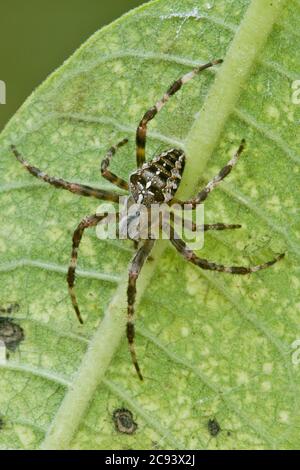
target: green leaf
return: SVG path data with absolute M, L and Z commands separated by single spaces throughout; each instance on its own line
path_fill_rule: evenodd
M 159 0 L 148 3 L 95 34 L 27 100 L 5 129 L 0 139 L 0 206 L 2 222 L 0 244 L 1 304 L 19 302 L 20 310 L 10 315 L 23 329 L 25 338 L 0 371 L 0 448 L 158 449 L 183 448 L 299 448 L 299 367 L 292 362 L 293 343 L 299 336 L 299 193 L 299 161 L 296 130 L 299 123 L 299 107 L 292 102 L 292 82 L 300 76 L 298 39 L 299 5 L 296 1 L 260 0 L 245 1 Z M 39 182 L 22 169 L 9 150 L 12 141 L 29 161 L 50 174 L 104 188 L 111 186 L 100 177 L 99 164 L 108 147 L 127 135 L 130 141 L 113 160 L 114 171 L 125 178 L 135 167 L 134 131 L 143 112 L 159 99 L 172 81 L 198 64 L 222 56 L 224 65 L 205 72 L 186 85 L 151 123 L 147 146 L 148 158 L 171 146 L 184 146 L 189 159 L 180 191 L 182 197 L 190 197 L 228 161 L 244 136 L 248 146 L 235 170 L 209 197 L 205 206 L 206 222 L 242 223 L 242 230 L 206 234 L 202 257 L 226 264 L 253 264 L 273 258 L 275 253 L 286 252 L 285 259 L 268 270 L 244 277 L 202 271 L 184 261 L 167 242 L 157 242 L 153 261 L 148 261 L 138 285 L 137 329 L 136 346 L 145 381 L 140 384 L 131 365 L 125 338 L 127 267 L 133 252 L 131 242 L 98 240 L 94 230 L 87 231 L 81 244 L 76 288 L 85 324 L 77 324 L 68 296 L 65 277 L 70 255 L 72 232 L 83 217 L 96 211 L 98 201 L 79 197 Z M 113 414 L 117 408 L 129 408 L 138 427 L 133 435 L 122 434 L 114 427 Z M 222 430 L 213 438 L 208 431 L 208 419 L 216 419 Z

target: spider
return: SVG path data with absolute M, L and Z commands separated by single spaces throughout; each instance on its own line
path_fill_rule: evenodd
M 177 80 L 170 86 L 161 99 L 144 114 L 137 128 L 136 135 L 136 156 L 137 168 L 130 176 L 128 182 L 112 173 L 109 168 L 112 159 L 118 149 L 127 143 L 129 139 L 124 139 L 109 149 L 101 164 L 101 173 L 103 177 L 118 187 L 129 192 L 128 201 L 148 208 L 155 203 L 166 203 L 170 206 L 175 203 L 182 205 L 190 204 L 192 209 L 205 201 L 210 193 L 231 171 L 236 164 L 245 146 L 245 139 L 242 140 L 234 156 L 206 186 L 192 199 L 183 202 L 174 197 L 180 183 L 185 164 L 185 154 L 182 149 L 170 148 L 146 163 L 145 158 L 145 149 L 148 123 L 155 117 L 172 96 L 185 84 L 202 71 L 223 62 L 220 58 L 197 67 Z M 129 270 L 127 296 L 127 321 L 126 332 L 132 361 L 139 378 L 144 380 L 138 363 L 134 345 L 135 331 L 134 325 L 136 290 L 136 284 L 142 268 L 150 253 L 155 241 L 152 239 L 140 240 L 140 245 L 132 260 Z M 92 187 L 50 176 L 27 162 L 18 151 L 15 146 L 11 145 L 12 151 L 19 162 L 34 176 L 58 188 L 62 188 L 78 195 L 111 201 L 115 203 L 119 203 L 119 197 L 117 193 Z M 170 241 L 179 253 L 188 261 L 202 269 L 241 275 L 249 274 L 271 266 L 285 255 L 281 253 L 272 260 L 252 267 L 236 266 L 229 267 L 198 257 L 175 232 L 173 227 L 171 231 Z M 67 275 L 67 280 L 70 297 L 79 322 L 83 323 L 74 290 L 75 278 L 79 246 L 85 229 L 94 227 L 108 218 L 108 213 L 85 216 L 73 233 L 71 259 Z M 205 224 L 200 228 L 205 231 L 212 230 L 220 230 L 241 228 L 240 224 L 215 223 L 217 224 Z M 138 210 L 134 218 L 140 217 Z M 125 222 L 129 226 L 129 219 Z

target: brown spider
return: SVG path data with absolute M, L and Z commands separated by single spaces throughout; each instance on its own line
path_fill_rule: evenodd
M 162 153 L 145 164 L 145 152 L 147 125 L 170 99 L 182 86 L 203 70 L 223 62 L 221 60 L 216 60 L 203 65 L 199 66 L 174 82 L 160 100 L 145 113 L 138 126 L 136 133 L 136 151 L 137 169 L 129 176 L 129 183 L 111 172 L 109 166 L 113 156 L 119 148 L 128 142 L 127 138 L 110 148 L 101 164 L 101 170 L 102 176 L 120 188 L 129 192 L 128 202 L 142 204 L 149 210 L 151 204 L 166 203 L 171 206 L 175 203 L 182 205 L 189 204 L 194 208 L 204 201 L 212 190 L 231 172 L 244 148 L 246 141 L 242 140 L 237 152 L 224 168 L 198 193 L 196 197 L 187 201 L 179 201 L 174 197 L 179 185 L 185 165 L 185 155 L 183 150 L 172 148 Z M 135 331 L 134 326 L 134 307 L 136 295 L 136 285 L 137 279 L 145 262 L 149 255 L 154 244 L 154 240 L 146 238 L 138 249 L 129 268 L 129 275 L 127 295 L 128 303 L 127 337 L 132 360 L 139 378 L 143 379 L 137 360 L 134 344 Z M 23 159 L 15 146 L 11 144 L 11 149 L 18 160 L 32 175 L 58 188 L 65 189 L 79 195 L 93 197 L 114 202 L 119 202 L 119 195 L 113 192 L 99 189 L 49 176 Z M 258 271 L 272 265 L 285 255 L 281 254 L 272 260 L 256 266 L 250 267 L 237 266 L 227 267 L 198 257 L 175 232 L 172 226 L 170 241 L 181 255 L 188 261 L 203 269 L 243 275 Z M 77 263 L 78 249 L 85 229 L 102 223 L 109 216 L 105 214 L 94 214 L 83 219 L 74 232 L 71 259 L 67 276 L 68 287 L 72 303 L 79 320 L 83 324 L 74 290 L 75 272 Z M 201 225 L 201 230 L 219 230 L 241 228 L 239 224 L 230 224 L 218 223 Z M 136 212 L 136 219 L 140 213 Z M 126 224 L 130 223 L 128 218 Z

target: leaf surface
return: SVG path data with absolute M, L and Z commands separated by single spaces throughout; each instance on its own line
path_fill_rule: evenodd
M 0 137 L 0 207 L 2 223 L 0 242 L 1 304 L 17 301 L 21 305 L 13 320 L 24 329 L 25 339 L 0 369 L 1 448 L 158 449 L 183 448 L 299 448 L 299 369 L 292 361 L 292 342 L 299 337 L 299 190 L 299 138 L 296 133 L 300 109 L 292 101 L 292 84 L 299 76 L 298 22 L 299 3 L 276 0 L 231 1 L 159 0 L 148 3 L 95 34 L 25 102 Z M 148 159 L 171 146 L 184 146 L 189 157 L 180 195 L 190 197 L 230 159 L 243 136 L 247 141 L 247 149 L 235 170 L 209 198 L 205 206 L 206 222 L 242 223 L 242 230 L 207 234 L 201 256 L 223 264 L 255 264 L 274 257 L 275 253 L 286 252 L 285 260 L 268 270 L 244 277 L 201 271 L 183 260 L 166 242 L 157 242 L 153 261 L 149 261 L 138 285 L 140 300 L 137 310 L 137 353 L 146 380 L 140 384 L 130 363 L 125 336 L 127 267 L 133 252 L 129 241 L 98 241 L 94 229 L 85 234 L 80 250 L 76 289 L 85 324 L 77 324 L 67 293 L 65 274 L 69 260 L 72 234 L 80 220 L 97 209 L 97 201 L 57 190 L 37 181 L 23 170 L 7 148 L 12 141 L 30 162 L 52 175 L 104 188 L 112 187 L 100 177 L 99 164 L 108 147 L 128 135 L 130 144 L 120 150 L 113 163 L 113 171 L 126 178 L 135 166 L 134 130 L 143 112 L 160 98 L 170 83 L 196 65 L 221 56 L 225 61 L 221 68 L 205 72 L 184 87 L 151 123 L 147 145 Z M 138 427 L 134 434 L 126 435 L 116 431 L 112 417 L 118 407 L 131 410 Z M 208 419 L 217 419 L 222 431 L 215 437 L 209 436 Z

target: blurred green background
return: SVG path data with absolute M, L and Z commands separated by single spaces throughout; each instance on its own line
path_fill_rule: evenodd
M 92 34 L 104 25 L 109 23 L 131 9 L 147 2 L 145 0 L 17 0 L 1 0 L 0 5 L 0 79 L 6 83 L 6 105 L 0 105 L 0 131 L 22 103 L 41 82 L 66 59 Z

